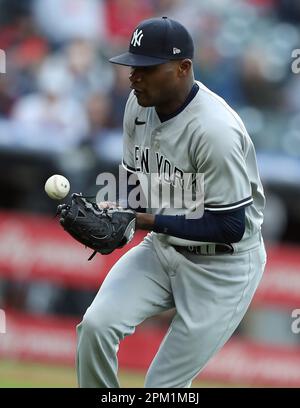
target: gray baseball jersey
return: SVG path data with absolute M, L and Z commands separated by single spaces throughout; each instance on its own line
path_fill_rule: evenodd
M 231 336 L 246 312 L 262 276 L 266 261 L 266 255 L 260 229 L 265 200 L 257 169 L 254 148 L 245 128 L 239 117 L 223 100 L 198 82 L 200 88 L 196 95 L 178 115 L 161 123 L 154 108 L 141 108 L 132 93 L 128 99 L 124 120 L 124 166 L 131 171 L 151 179 L 151 173 L 157 173 L 163 181 L 170 184 L 186 173 L 204 173 L 204 207 L 210 211 L 224 211 L 246 206 L 246 230 L 241 243 L 233 244 L 234 254 L 195 254 L 169 244 L 192 245 L 190 241 L 151 232 L 139 245 L 130 250 L 116 262 L 101 286 L 97 295 L 78 326 L 77 366 L 78 382 L 80 387 L 119 387 L 117 353 L 120 341 L 126 336 L 134 333 L 135 327 L 148 318 L 175 307 L 176 312 L 168 330 L 146 374 L 145 386 L 149 388 L 161 387 L 172 388 L 190 387 L 192 381 Z M 185 213 L 186 209 L 164 206 L 159 209 L 149 207 L 149 212 L 165 214 Z
M 129 171 L 136 172 L 138 176 L 142 174 L 150 178 L 151 174 L 163 174 L 162 183 L 169 183 L 184 174 L 191 174 L 202 173 L 204 177 L 204 206 L 205 210 L 217 212 L 246 207 L 246 228 L 243 240 L 247 239 L 260 229 L 263 219 L 262 211 L 265 204 L 265 200 L 257 166 L 255 152 L 253 144 L 242 121 L 235 111 L 220 97 L 211 91 L 198 81 L 199 89 L 196 95 L 184 110 L 174 117 L 162 123 L 159 119 L 154 107 L 146 108 L 139 106 L 133 92 L 129 97 L 125 111 L 124 120 L 124 137 L 123 166 Z M 149 207 L 148 212 L 172 215 L 184 213 L 184 208 L 153 208 Z M 191 241 L 167 236 L 161 237 L 170 243 L 180 245 L 191 244 Z

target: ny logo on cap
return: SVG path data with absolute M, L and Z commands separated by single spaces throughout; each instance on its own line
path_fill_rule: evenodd
M 175 47 L 173 49 L 173 54 L 180 54 L 181 52 L 181 50 Z
M 131 43 L 134 47 L 136 46 L 140 46 L 141 44 L 141 40 L 143 36 L 143 34 L 142 30 L 139 30 L 137 28 L 133 34 L 132 38 Z

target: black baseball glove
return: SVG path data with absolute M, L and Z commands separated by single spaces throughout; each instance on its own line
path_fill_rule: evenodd
M 98 252 L 104 255 L 113 252 L 116 248 L 120 248 L 132 240 L 135 232 L 136 216 L 134 211 L 119 207 L 102 209 L 96 204 L 83 197 L 82 194 L 72 193 L 71 204 L 63 204 L 58 206 L 57 212 L 60 216 L 60 223 L 63 227 L 71 236 L 84 245 L 94 250 L 93 254 L 90 256 L 89 261 Z

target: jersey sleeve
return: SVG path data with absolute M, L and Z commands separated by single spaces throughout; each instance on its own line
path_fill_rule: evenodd
M 231 211 L 252 204 L 251 184 L 247 174 L 246 159 L 246 139 L 242 130 L 237 126 L 225 124 L 221 122 L 216 121 L 207 128 L 198 141 L 195 151 L 197 172 L 204 174 L 204 208 L 208 211 L 220 212 Z
M 125 169 L 130 172 L 136 172 L 135 166 L 134 151 L 135 153 L 134 142 L 134 119 L 135 121 L 134 109 L 135 95 L 131 92 L 127 101 L 124 114 L 123 125 L 123 153 L 122 164 Z

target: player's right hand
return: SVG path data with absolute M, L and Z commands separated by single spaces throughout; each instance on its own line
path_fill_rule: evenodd
M 103 209 L 116 208 L 118 207 L 118 204 L 116 202 L 106 201 L 104 202 L 99 202 L 99 203 L 97 202 L 98 207 Z

